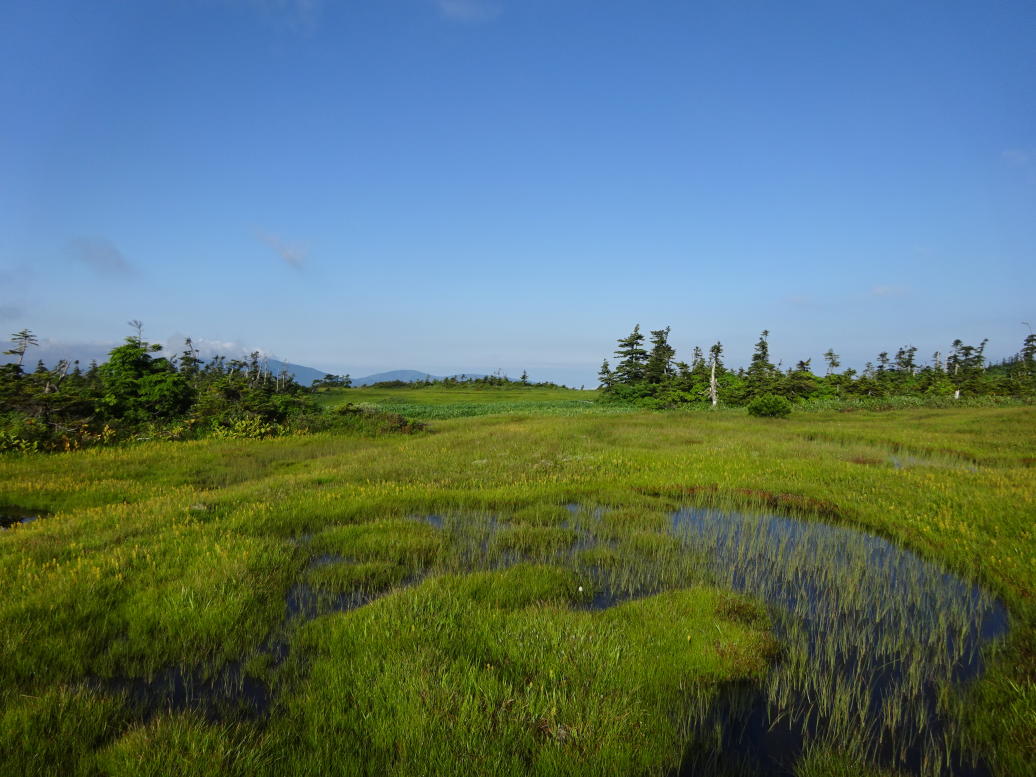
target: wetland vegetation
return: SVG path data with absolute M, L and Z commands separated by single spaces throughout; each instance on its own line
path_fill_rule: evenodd
M 770 362 L 768 332 L 763 330 L 748 367 L 735 370 L 724 366 L 722 342 L 714 343 L 707 356 L 696 346 L 689 362 L 680 361 L 669 341 L 670 328 L 651 331 L 650 350 L 638 325 L 617 344 L 614 370 L 606 359 L 599 372 L 600 390 L 577 390 L 547 382 L 530 383 L 526 371 L 515 381 L 502 374 L 374 383 L 370 388 L 352 389 L 350 376 L 326 375 L 303 387 L 286 368 L 274 375 L 268 359 L 256 350 L 243 360 L 214 356 L 203 360 L 189 337 L 179 355 L 163 355 L 161 346 L 144 340 L 140 320 L 129 321 L 136 333 L 111 350 L 106 361 L 83 369 L 79 362 L 62 359 L 49 369 L 41 359 L 32 373 L 24 368 L 25 356 L 40 341 L 28 328 L 10 335 L 9 363 L 0 364 L 0 453 L 66 450 L 154 439 L 177 441 L 209 437 L 258 439 L 323 431 L 366 434 L 417 431 L 424 421 L 513 411 L 538 414 L 621 413 L 634 408 L 665 409 L 744 407 L 754 416 L 783 417 L 798 409 L 889 409 L 899 407 L 1000 406 L 1030 403 L 1036 396 L 1036 335 L 1030 333 L 1016 354 L 993 365 L 984 358 L 985 340 L 976 346 L 954 340 L 946 357 L 937 351 L 929 364 L 920 362 L 916 346 L 901 346 L 892 357 L 884 351 L 860 373 L 850 368 L 840 372 L 840 357 L 830 348 L 825 354 L 826 374 L 815 375 L 809 358 L 785 369 Z M 341 402 L 343 389 L 352 401 Z
M 223 0 L 35 0 L 4 5 L 0 66 L 0 660 L 0 777 L 1036 777 L 1036 2 L 662 2 Z
M 489 412 L 468 415 L 445 387 L 402 390 L 438 413 L 425 429 L 330 430 L 265 439 L 155 440 L 48 455 L 9 453 L 0 458 L 0 502 L 6 515 L 42 517 L 0 532 L 0 560 L 6 591 L 0 610 L 0 759 L 4 771 L 25 774 L 800 774 L 1024 775 L 1030 773 L 1036 731 L 1033 448 L 1036 411 L 1029 407 L 795 413 L 787 420 L 750 418 L 742 409 L 662 413 L 559 397 L 557 388 L 482 389 Z M 317 395 L 326 408 L 365 402 L 384 411 L 388 389 L 334 389 Z

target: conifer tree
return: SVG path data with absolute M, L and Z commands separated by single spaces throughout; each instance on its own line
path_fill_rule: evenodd
M 643 381 L 645 376 L 645 369 L 649 353 L 643 348 L 644 336 L 640 331 L 638 323 L 634 328 L 630 335 L 619 340 L 615 355 L 618 359 L 614 372 L 614 382 L 630 385 L 634 385 Z
M 1030 333 L 1025 339 L 1019 355 L 1022 366 L 1026 374 L 1031 377 L 1036 376 L 1036 334 Z
M 895 359 L 896 369 L 912 377 L 916 370 L 916 363 L 915 359 L 917 348 L 913 346 L 903 346 L 897 351 Z
M 38 346 L 38 338 L 28 329 L 24 329 L 16 333 L 11 334 L 10 339 L 13 345 L 12 348 L 4 351 L 4 355 L 14 355 L 18 356 L 17 364 L 19 368 L 22 366 L 25 354 L 30 346 Z
M 777 377 L 777 369 L 770 361 L 767 337 L 769 336 L 768 330 L 763 330 L 757 343 L 746 376 L 748 392 L 751 397 L 763 395 L 772 391 Z
M 834 352 L 833 348 L 829 348 L 827 352 L 824 353 L 824 358 L 827 364 L 827 375 L 831 375 L 840 365 L 840 356 Z
M 189 379 L 193 379 L 200 371 L 201 361 L 198 356 L 198 352 L 193 343 L 192 338 L 188 337 L 185 340 L 185 348 L 180 357 L 179 364 L 179 370 L 182 375 Z
M 959 338 L 952 343 L 953 350 L 947 360 L 947 372 L 951 381 L 955 386 L 954 398 L 959 399 L 962 392 L 969 394 L 981 393 L 980 385 L 984 360 L 984 349 L 987 343 L 985 339 L 977 346 L 966 345 Z
M 652 330 L 651 335 L 652 348 L 644 368 L 644 378 L 650 384 L 656 385 L 664 382 L 673 375 L 673 359 L 675 355 L 675 350 L 668 342 L 670 327 L 660 330 Z

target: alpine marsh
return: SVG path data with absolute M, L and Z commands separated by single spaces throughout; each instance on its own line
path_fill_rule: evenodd
M 523 415 L 513 411 L 442 421 L 415 435 L 345 436 L 328 433 L 270 439 L 157 442 L 52 455 L 7 455 L 0 459 L 0 502 L 44 518 L 0 531 L 0 567 L 3 571 L 0 755 L 5 772 L 32 774 L 673 774 L 840 774 L 848 763 L 880 773 L 1025 775 L 1032 763 L 1036 711 L 1033 590 L 1033 409 L 1013 408 L 839 414 L 819 412 L 776 422 L 728 412 Z

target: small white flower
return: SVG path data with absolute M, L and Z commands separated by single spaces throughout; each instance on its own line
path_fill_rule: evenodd
M 583 592 L 583 587 L 581 586 L 578 587 L 578 592 Z

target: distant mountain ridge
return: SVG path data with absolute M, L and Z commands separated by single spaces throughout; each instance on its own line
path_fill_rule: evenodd
M 413 370 L 393 370 L 374 374 L 359 378 L 355 378 L 351 381 L 353 386 L 366 386 L 380 382 L 392 381 L 415 382 L 427 380 L 440 380 L 441 377 Z
M 445 379 L 444 377 L 413 370 L 396 370 L 375 374 L 360 378 L 352 379 L 352 385 L 356 387 L 367 386 L 380 382 L 399 381 L 410 383 L 428 380 L 436 381 Z M 477 373 L 463 373 L 464 378 L 471 379 L 485 377 L 485 374 Z M 460 378 L 462 374 L 456 374 L 450 377 Z
M 267 363 L 271 372 L 276 375 L 282 371 L 286 371 L 293 376 L 298 383 L 304 386 L 308 387 L 316 380 L 324 378 L 328 373 L 325 371 L 306 366 L 281 361 L 274 359 L 268 359 Z

